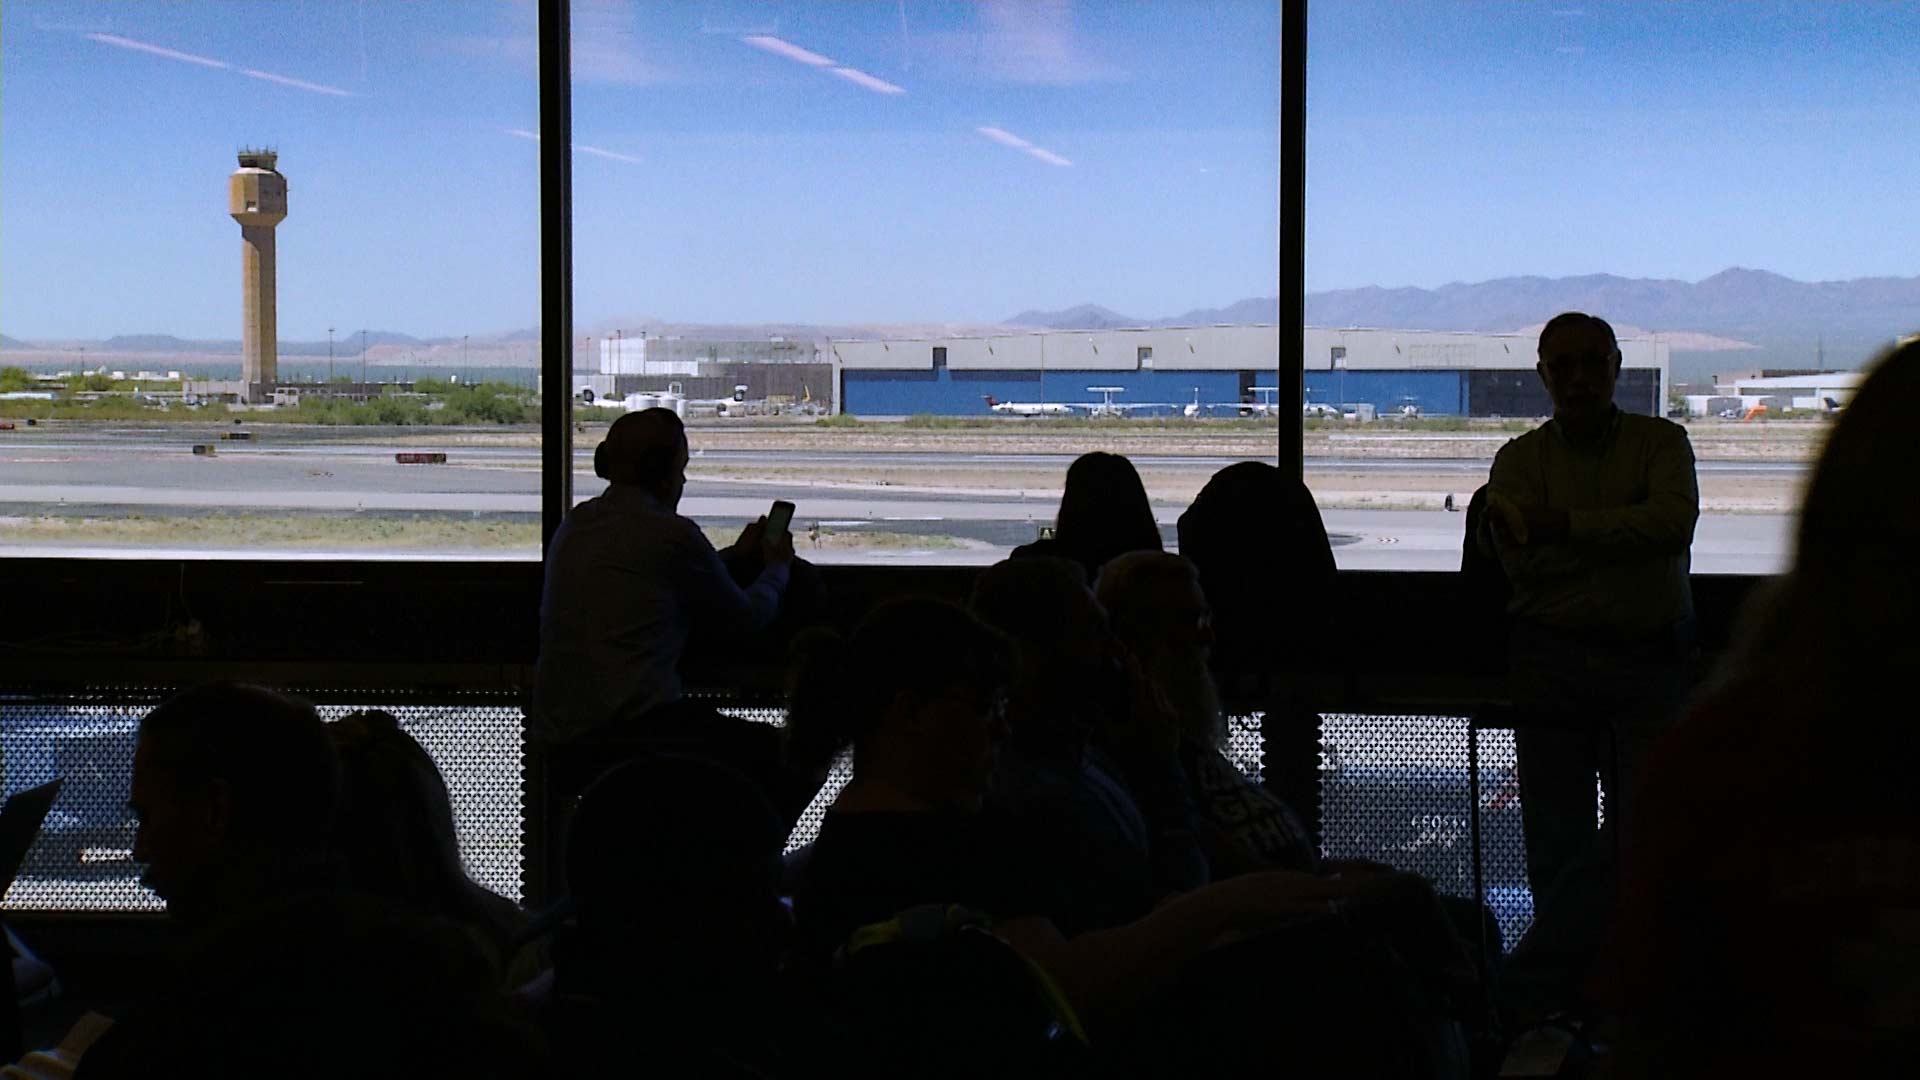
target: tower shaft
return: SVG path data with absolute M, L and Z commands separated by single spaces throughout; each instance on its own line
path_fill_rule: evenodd
M 259 402 L 270 399 L 277 383 L 277 316 L 275 230 L 270 226 L 242 226 L 243 351 L 242 378 L 250 401 Z

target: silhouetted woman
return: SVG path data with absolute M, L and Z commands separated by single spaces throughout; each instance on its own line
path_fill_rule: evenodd
M 1098 451 L 1082 455 L 1071 465 L 1067 473 L 1052 540 L 1023 545 L 1012 552 L 1014 558 L 1045 554 L 1070 559 L 1084 567 L 1089 584 L 1109 559 L 1132 550 L 1163 551 L 1160 532 L 1140 475 L 1126 456 Z
M 1920 1054 L 1912 927 L 1920 902 L 1920 730 L 1913 717 L 1913 673 L 1920 663 L 1920 494 L 1912 472 L 1920 441 L 1912 410 L 1920 397 L 1920 342 L 1910 343 L 1880 360 L 1836 424 L 1807 490 L 1792 570 L 1763 589 L 1732 652 L 1693 713 L 1655 747 L 1629 832 L 1610 996 L 1622 1014 L 1622 1075 L 1907 1075 Z
M 448 787 L 430 755 L 384 710 L 367 710 L 348 715 L 326 727 L 341 762 L 342 802 L 335 826 L 335 849 L 347 866 L 350 884 L 356 889 L 468 927 L 491 949 L 509 977 L 531 973 L 506 971 L 513 957 L 515 939 L 527 922 L 518 906 L 472 881 L 462 862 Z

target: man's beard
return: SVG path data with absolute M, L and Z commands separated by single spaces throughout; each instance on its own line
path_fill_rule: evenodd
M 1154 661 L 1151 674 L 1179 719 L 1183 733 L 1188 737 L 1215 749 L 1224 747 L 1228 738 L 1228 730 L 1218 691 L 1209 667 L 1207 652 L 1203 648 L 1184 651 L 1163 653 Z

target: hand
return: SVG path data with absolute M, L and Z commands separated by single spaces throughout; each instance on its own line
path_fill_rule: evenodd
M 762 527 L 761 548 L 764 561 L 767 566 L 782 566 L 790 564 L 795 556 L 791 531 L 784 531 L 776 535 L 766 535 Z
M 766 522 L 766 518 L 762 516 L 747 525 L 737 540 L 727 549 L 728 553 L 748 554 L 758 552 L 762 545 Z

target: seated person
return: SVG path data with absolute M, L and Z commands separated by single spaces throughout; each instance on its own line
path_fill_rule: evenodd
M 1174 719 L 1141 671 L 1130 669 L 1077 565 L 1060 559 L 1028 558 L 1003 561 L 977 578 L 970 606 L 979 618 L 1015 639 L 1018 654 L 1008 706 L 1009 742 L 1000 759 L 989 803 L 1017 822 L 1022 832 L 1045 837 L 1061 861 L 1062 906 L 1049 912 L 1066 933 L 1115 926 L 1141 917 L 1168 895 L 1204 885 L 1210 873 L 1198 842 L 1198 819 L 1178 760 Z
M 553 994 L 542 1012 L 560 1076 L 629 1076 L 639 1064 L 664 1076 L 817 1076 L 815 1050 L 827 1037 L 808 1001 L 783 971 L 792 933 L 791 919 L 777 892 L 786 828 L 761 793 L 735 770 L 704 759 L 665 755 L 638 757 L 607 772 L 584 792 L 567 838 L 567 860 L 576 917 L 556 940 Z
M 1195 569 L 1187 559 L 1172 554 L 1140 552 L 1119 556 L 1103 569 L 1096 592 L 1110 614 L 1115 635 L 1172 705 L 1179 724 L 1181 761 L 1193 783 L 1207 856 L 1216 878 L 1265 869 L 1283 869 L 1320 876 L 1330 884 L 1348 882 L 1375 901 L 1350 908 L 1356 927 L 1390 946 L 1473 1026 L 1487 1027 L 1483 992 L 1464 942 L 1492 928 L 1491 916 L 1474 900 L 1438 896 L 1425 880 L 1384 865 L 1357 860 L 1323 861 L 1303 822 L 1288 804 L 1243 774 L 1223 754 L 1229 732 L 1207 661 L 1212 635 L 1209 609 Z M 1496 929 L 1488 941 L 1491 957 L 1500 954 Z
M 384 710 L 358 711 L 326 726 L 339 758 L 342 772 L 342 803 L 335 825 L 335 850 L 344 864 L 350 887 L 469 928 L 478 935 L 503 968 L 510 968 L 529 919 L 519 906 L 474 882 L 463 865 L 448 787 L 432 757 Z M 519 971 L 508 971 L 508 986 L 535 972 L 531 958 Z
M 499 989 L 501 974 L 473 937 L 457 927 L 343 888 L 340 867 L 328 854 L 339 791 L 338 758 L 313 707 L 257 687 L 216 683 L 181 693 L 150 712 L 140 723 L 130 798 L 139 822 L 134 857 L 145 865 L 143 880 L 168 903 L 169 919 L 191 933 L 177 960 L 152 978 L 157 992 L 123 1014 L 80 1055 L 77 1077 L 187 1076 L 418 1076 L 437 1072 L 529 1074 L 542 1066 L 538 1036 L 512 1020 Z
M 1053 537 L 1016 548 L 1010 555 L 1016 559 L 1043 555 L 1068 559 L 1080 565 L 1089 583 L 1107 560 L 1120 553 L 1137 550 L 1162 550 L 1162 539 L 1144 485 L 1132 463 L 1123 455 L 1094 451 L 1077 458 L 1067 471 Z
M 1169 900 L 1133 924 L 1067 938 L 1044 913 L 1054 905 L 1052 868 L 1060 852 L 1039 848 L 1020 830 L 981 808 L 999 746 L 1008 735 L 1003 703 L 1010 652 L 1004 639 L 960 609 L 929 599 L 887 603 L 867 617 L 848 640 L 816 636 L 796 678 L 789 714 L 790 751 L 802 767 L 819 768 L 851 745 L 854 775 L 827 813 L 793 900 L 802 938 L 817 955 L 844 946 L 856 928 L 889 920 L 902 910 L 933 904 L 957 904 L 991 916 L 993 932 L 1047 971 L 1095 1037 L 1118 1032 L 1151 997 L 1171 987 L 1183 964 L 1225 940 L 1325 914 L 1334 891 L 1311 879 L 1278 872 L 1253 874 Z
M 1217 876 L 1254 866 L 1314 872 L 1320 869 L 1319 851 L 1301 818 L 1283 801 L 1248 778 L 1224 756 L 1228 738 L 1227 720 L 1207 662 L 1213 638 L 1211 612 L 1193 564 L 1179 555 L 1137 551 L 1120 556 L 1105 566 L 1098 583 L 1097 600 L 1108 611 L 1115 636 L 1168 701 L 1178 726 L 1180 761 L 1194 788 L 1196 810 L 1212 835 Z
M 1288 673 L 1337 674 L 1341 657 L 1330 643 L 1340 640 L 1342 620 L 1333 551 L 1313 495 L 1299 479 L 1263 462 L 1238 462 L 1216 472 L 1178 521 L 1179 552 L 1195 566 L 1212 618 L 1213 639 L 1208 661 L 1227 703 L 1263 712 L 1264 785 L 1297 811 L 1317 844 L 1320 737 L 1319 714 L 1298 700 L 1299 681 Z
M 683 422 L 672 411 L 658 408 L 622 415 L 595 452 L 595 473 L 610 482 L 606 492 L 571 509 L 548 548 L 541 613 L 541 646 L 531 719 L 536 730 L 552 744 L 589 744 L 580 768 L 549 778 L 559 803 L 616 758 L 663 741 L 730 763 L 760 785 L 786 820 L 795 821 L 818 788 L 819 779 L 788 776 L 779 769 L 779 736 L 769 726 L 725 717 L 708 707 L 682 699 L 678 668 L 691 634 L 743 635 L 769 627 L 779 612 L 793 557 L 790 532 L 763 539 L 763 522 L 750 525 L 732 550 L 759 551 L 763 568 L 746 588 L 739 587 L 697 523 L 676 513 L 683 492 L 689 451 Z

